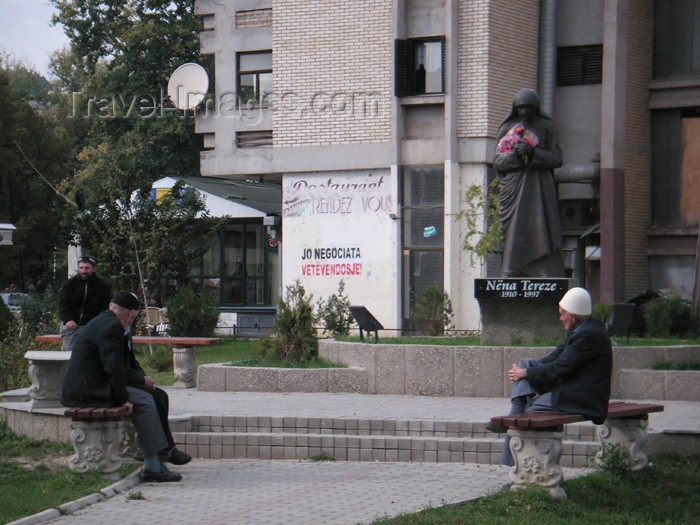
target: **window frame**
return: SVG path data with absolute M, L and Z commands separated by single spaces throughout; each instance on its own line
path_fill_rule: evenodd
M 395 96 L 399 97 L 444 95 L 446 92 L 445 88 L 446 84 L 446 49 L 444 36 L 432 36 L 430 37 L 421 37 L 395 40 Z M 425 87 L 421 90 L 419 89 L 419 81 L 417 74 L 416 60 L 418 47 L 430 43 L 440 43 L 441 49 L 441 87 L 440 91 L 425 92 Z
M 269 103 L 266 101 L 261 89 L 261 84 L 260 79 L 261 75 L 269 74 L 272 77 L 273 70 L 271 65 L 269 69 L 260 69 L 242 70 L 241 65 L 242 58 L 247 56 L 268 54 L 270 57 L 270 65 L 272 62 L 272 50 L 260 50 L 256 51 L 236 52 L 236 68 L 237 102 L 240 109 L 268 107 Z M 249 99 L 244 99 L 243 90 L 242 77 L 250 75 L 254 77 L 254 99 Z M 252 100 L 255 100 L 252 106 L 248 103 Z

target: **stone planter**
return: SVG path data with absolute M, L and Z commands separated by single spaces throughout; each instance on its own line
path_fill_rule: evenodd
M 197 382 L 197 389 L 203 391 L 236 391 L 259 392 L 343 392 L 368 394 L 368 386 L 367 371 L 357 368 L 317 368 L 313 369 L 257 367 L 239 367 L 222 364 L 206 364 L 198 367 Z

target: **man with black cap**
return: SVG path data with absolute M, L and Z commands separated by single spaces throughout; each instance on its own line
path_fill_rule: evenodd
M 138 365 L 129 344 L 128 330 L 138 314 L 140 306 L 136 296 L 128 292 L 118 292 L 109 304 L 109 308 L 97 316 L 81 330 L 73 349 L 65 377 L 61 401 L 64 406 L 126 406 L 136 430 L 139 446 L 144 458 L 144 465 L 140 475 L 142 481 L 180 481 L 181 475 L 166 468 L 161 461 L 168 461 L 175 464 L 186 464 L 192 457 L 174 448 L 169 429 L 165 431 L 158 405 L 164 392 L 156 394 L 155 384 Z M 167 429 L 167 413 L 164 424 Z
M 109 285 L 95 274 L 96 260 L 93 256 L 83 256 L 78 259 L 78 273 L 63 283 L 59 298 L 59 308 L 60 320 L 59 331 L 63 341 L 63 351 L 71 351 L 80 329 L 108 307 L 111 296 L 111 291 Z

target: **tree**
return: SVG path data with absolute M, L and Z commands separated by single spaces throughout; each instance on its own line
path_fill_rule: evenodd
M 199 153 L 202 148 L 201 138 L 195 134 L 192 116 L 182 114 L 170 105 L 165 95 L 167 80 L 176 67 L 186 62 L 201 62 L 198 37 L 202 29 L 201 20 L 194 15 L 194 0 L 50 0 L 58 11 L 53 23 L 63 25 L 71 43 L 71 51 L 55 54 L 51 63 L 59 87 L 67 92 L 61 104 L 64 116 L 77 122 L 84 134 L 76 154 L 77 164 L 74 175 L 61 186 L 77 202 L 77 208 L 66 216 L 65 227 L 80 236 L 81 243 L 99 257 L 101 266 L 115 287 L 135 289 L 139 279 L 153 282 L 165 275 L 187 275 L 205 249 L 193 247 L 222 223 L 209 219 L 197 194 L 179 186 L 168 196 L 157 203 L 150 198 L 152 182 L 165 176 L 176 178 L 199 175 Z
M 0 285 L 6 285 L 13 281 L 19 288 L 25 289 L 27 281 L 51 278 L 55 264 L 54 257 L 54 248 L 61 235 L 60 227 L 64 201 L 55 191 L 69 164 L 70 145 L 46 109 L 49 103 L 48 94 L 37 87 L 42 84 L 37 78 L 38 74 L 16 63 L 8 64 L 0 62 L 0 222 L 10 222 L 17 227 L 13 240 L 14 245 L 4 247 L 0 252 Z

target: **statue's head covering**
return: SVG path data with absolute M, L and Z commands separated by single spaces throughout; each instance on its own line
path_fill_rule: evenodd
M 517 92 L 514 98 L 513 103 L 513 108 L 524 105 L 528 105 L 533 107 L 538 114 L 540 111 L 540 100 L 538 95 L 536 91 L 532 89 L 526 88 Z
M 529 88 L 525 88 L 518 91 L 514 97 L 511 112 L 501 125 L 502 126 L 513 119 L 518 119 L 520 118 L 516 109 L 518 106 L 525 105 L 529 105 L 533 107 L 536 115 L 552 120 L 549 116 L 541 111 L 540 106 L 540 99 L 538 93 L 534 90 Z

